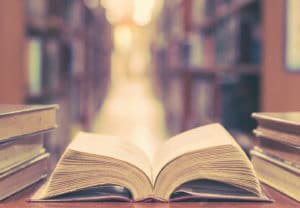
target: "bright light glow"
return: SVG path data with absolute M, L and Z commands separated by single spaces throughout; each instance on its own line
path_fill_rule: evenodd
M 155 1 L 153 0 L 134 0 L 134 5 L 133 16 L 132 16 L 135 23 L 141 26 L 143 26 L 147 24 L 151 21 L 152 15 L 152 11 L 154 7 L 155 3 Z
M 114 44 L 116 48 L 116 50 L 124 51 L 128 51 L 131 48 L 132 44 L 133 35 L 130 27 L 123 25 L 119 26 L 116 26 L 114 29 Z
M 153 12 L 154 12 L 155 7 L 159 6 L 162 0 L 156 1 L 158 0 L 101 0 L 101 3 L 106 10 L 106 16 L 109 22 L 113 24 L 120 23 L 125 20 L 125 21 L 131 18 L 132 18 L 134 22 L 138 25 L 143 26 L 147 24 L 151 21 Z M 95 0 L 91 0 L 89 1 L 93 1 Z
M 106 10 L 106 16 L 108 20 L 111 24 L 114 24 L 122 21 L 122 19 L 126 19 L 132 12 L 133 4 L 132 0 L 101 0 L 101 3 Z

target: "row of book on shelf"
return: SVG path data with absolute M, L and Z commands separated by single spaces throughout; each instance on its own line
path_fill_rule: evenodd
M 231 4 L 237 11 L 229 13 L 222 18 L 218 19 L 220 11 L 215 13 L 210 11 L 212 0 L 193 0 L 190 6 L 192 7 L 187 20 L 182 7 L 184 1 L 179 4 L 174 1 L 166 1 L 160 22 L 157 24 L 160 30 L 159 39 L 156 39 L 156 44 L 162 47 L 170 45 L 167 59 L 171 68 L 177 68 L 184 64 L 186 66 L 200 68 L 210 68 L 216 65 L 227 65 L 248 64 L 257 65 L 261 63 L 261 47 L 262 43 L 261 38 L 261 4 L 257 1 L 249 1 L 245 3 L 244 7 L 233 6 L 241 4 L 237 2 Z M 214 7 L 219 8 L 223 7 L 222 2 L 216 0 Z M 175 12 L 180 13 L 175 18 L 173 14 Z M 210 26 L 204 26 L 206 21 Z M 228 8 L 226 11 L 233 10 Z
M 50 154 L 44 149 L 44 136 L 56 127 L 56 113 L 57 105 L 38 106 L 10 105 L 0 105 L 0 200 L 2 200 L 29 186 L 47 176 L 48 172 L 48 162 Z
M 168 123 L 168 129 L 170 134 L 178 133 L 179 131 L 218 120 L 228 129 L 236 129 L 249 132 L 255 127 L 254 120 L 250 118 L 250 114 L 259 110 L 260 80 L 262 37 L 262 21 L 261 2 L 253 0 L 202 0 L 182 1 L 166 0 L 163 6 L 157 26 L 158 30 L 157 38 L 153 39 L 153 55 L 157 73 L 157 77 Z M 178 13 L 175 18 L 173 13 Z

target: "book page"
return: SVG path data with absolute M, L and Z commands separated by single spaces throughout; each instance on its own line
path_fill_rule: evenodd
M 163 167 L 176 158 L 190 152 L 208 148 L 213 147 L 224 145 L 237 145 L 235 141 L 231 135 L 219 124 L 215 123 L 216 124 L 211 124 L 201 127 L 190 130 L 175 136 L 169 140 L 164 144 L 156 151 L 152 166 L 153 170 L 153 178 L 156 178 Z
M 151 165 L 149 160 L 146 154 L 138 147 L 119 138 L 112 136 L 103 135 L 81 132 L 74 138 L 72 143 L 69 145 L 68 149 L 74 150 L 80 152 L 109 157 L 117 159 L 131 164 L 135 166 L 144 172 L 148 176 L 150 180 L 152 180 Z

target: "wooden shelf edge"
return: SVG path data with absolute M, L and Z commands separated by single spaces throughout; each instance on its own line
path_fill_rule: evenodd
M 209 75 L 213 76 L 219 74 L 217 73 L 236 72 L 234 73 L 248 74 L 259 75 L 261 66 L 257 64 L 237 64 L 235 65 L 219 65 L 198 67 L 198 66 L 192 67 L 194 66 L 178 66 L 170 67 L 168 68 L 168 72 L 176 74 L 189 73 L 192 75 Z

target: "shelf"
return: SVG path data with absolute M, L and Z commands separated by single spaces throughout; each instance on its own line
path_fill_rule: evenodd
M 214 15 L 209 17 L 205 17 L 202 21 L 196 22 L 195 21 L 192 28 L 195 30 L 206 30 L 210 29 L 214 26 L 219 23 L 223 20 L 235 14 L 239 13 L 239 11 L 243 9 L 256 2 L 258 1 L 256 0 L 246 0 L 242 1 L 237 2 L 239 3 L 234 3 L 230 5 L 227 9 L 221 9 L 223 10 L 216 11 Z
M 158 28 L 162 30 L 165 40 L 167 44 L 163 45 L 154 38 L 153 42 L 157 44 L 153 51 L 158 65 L 158 75 L 161 86 L 163 101 L 168 108 L 169 101 L 181 97 L 181 106 L 177 109 L 167 109 L 171 115 L 177 113 L 176 110 L 180 111 L 181 130 L 208 122 L 217 120 L 230 128 L 248 132 L 254 125 L 245 115 L 258 110 L 259 104 L 260 76 L 262 67 L 260 64 L 262 43 L 260 35 L 261 27 L 261 20 L 260 1 L 256 0 L 215 1 L 214 8 L 210 6 L 211 0 L 202 0 L 180 1 L 186 3 L 177 8 L 172 0 L 168 0 L 168 7 L 164 7 L 161 18 L 163 24 L 158 24 Z M 172 14 L 182 12 L 182 21 L 174 21 Z M 172 28 L 172 23 L 177 30 L 171 31 L 166 30 L 166 24 Z
M 201 78 L 212 79 L 216 77 L 217 73 L 216 74 L 217 70 L 216 69 L 209 67 L 204 68 L 196 67 L 190 67 L 188 70 L 188 71 L 194 79 L 195 78 Z
M 53 98 L 60 98 L 66 96 L 67 93 L 66 92 L 65 88 L 59 88 L 61 89 L 49 90 L 43 90 L 40 94 L 34 95 L 27 95 L 26 98 L 27 101 L 35 101 L 37 102 L 51 100 Z
M 239 64 L 235 65 L 221 65 L 215 66 L 216 71 L 224 73 L 227 72 L 235 72 L 241 74 L 246 74 L 259 75 L 261 66 L 256 64 Z
M 252 64 L 239 64 L 235 65 L 219 65 L 204 67 L 199 67 L 179 66 L 169 67 L 169 71 L 168 72 L 172 74 L 181 75 L 184 73 L 188 73 L 192 75 L 193 76 L 205 76 L 212 77 L 217 75 L 221 73 L 227 73 L 225 72 L 232 73 L 258 75 L 259 75 L 261 66 L 260 65 Z
M 64 21 L 61 17 L 55 16 L 50 16 L 52 17 L 47 17 L 47 19 L 46 20 L 38 19 L 32 19 L 34 18 L 27 19 L 27 24 L 26 22 L 28 32 L 42 35 L 46 35 L 50 33 L 59 33 L 63 32 L 64 25 Z
M 46 33 L 46 26 L 44 22 L 40 19 L 27 19 L 26 28 L 27 26 L 27 31 L 33 33 L 43 34 Z

